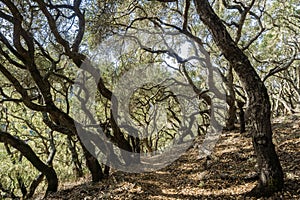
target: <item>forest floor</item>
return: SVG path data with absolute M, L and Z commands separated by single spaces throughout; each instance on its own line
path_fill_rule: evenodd
M 134 174 L 117 171 L 112 173 L 108 178 L 99 183 L 91 183 L 90 178 L 86 178 L 74 183 L 65 183 L 60 186 L 60 190 L 56 193 L 50 195 L 47 199 L 51 200 L 56 199 L 82 199 L 86 200 L 105 199 L 151 199 L 155 200 L 170 199 L 238 199 L 256 199 L 243 196 L 252 189 L 256 183 L 255 176 L 256 166 L 256 161 L 252 146 L 251 139 L 247 133 L 242 135 L 237 132 L 227 132 L 223 133 L 216 146 L 211 160 L 206 161 L 198 158 L 199 152 L 198 148 L 192 148 L 170 165 L 158 171 L 148 173 Z M 273 139 L 284 171 L 285 179 L 285 184 L 283 192 L 277 193 L 272 197 L 264 199 L 300 199 L 300 115 L 290 115 L 290 116 L 279 118 L 273 120 Z

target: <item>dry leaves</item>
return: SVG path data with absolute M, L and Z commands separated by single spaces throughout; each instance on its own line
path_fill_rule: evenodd
M 84 199 L 88 200 L 103 199 L 167 199 L 169 200 L 178 199 L 245 199 L 244 194 L 252 189 L 255 185 L 255 179 L 256 175 L 255 170 L 256 161 L 252 147 L 251 138 L 240 135 L 238 132 L 226 132 L 221 136 L 211 160 L 206 161 L 198 159 L 198 149 L 192 148 L 179 159 L 164 169 L 152 173 L 134 174 L 119 172 L 115 172 L 107 179 L 98 184 L 86 183 L 80 184 L 71 188 L 62 190 L 54 194 L 50 195 L 47 199 Z M 282 118 L 274 120 L 274 142 L 277 146 L 277 150 L 282 164 L 285 175 L 285 187 L 283 192 L 279 193 L 268 199 L 300 199 L 300 191 L 299 187 L 300 179 L 300 130 L 294 126 L 299 127 L 300 121 L 299 115 L 294 115 L 289 118 Z

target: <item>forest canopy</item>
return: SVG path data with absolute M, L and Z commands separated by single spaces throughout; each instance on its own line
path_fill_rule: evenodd
M 222 131 L 233 131 L 239 128 L 241 133 L 247 131 L 252 138 L 259 174 L 256 187 L 249 191 L 249 196 L 269 196 L 283 189 L 284 173 L 273 144 L 271 119 L 289 114 L 300 112 L 299 24 L 300 20 L 300 6 L 298 1 L 240 0 L 170 0 L 133 0 L 123 1 L 101 0 L 33 0 L 0 0 L 0 139 L 0 198 L 32 198 L 34 194 L 43 192 L 47 195 L 57 191 L 60 182 L 73 181 L 88 174 L 95 183 L 109 176 L 112 170 L 135 172 L 149 171 L 167 166 L 198 141 L 200 148 L 200 157 L 210 157 Z

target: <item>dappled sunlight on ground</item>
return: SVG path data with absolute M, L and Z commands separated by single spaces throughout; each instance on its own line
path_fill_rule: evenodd
M 251 142 L 251 138 L 236 132 L 227 132 L 222 134 L 213 154 L 210 160 L 199 160 L 198 148 L 192 148 L 172 164 L 156 172 L 137 174 L 124 173 L 119 171 L 113 172 L 109 178 L 97 184 L 90 183 L 88 179 L 80 181 L 76 183 L 71 183 L 68 187 L 65 183 L 61 187 L 59 191 L 46 199 L 84 199 L 88 200 L 101 199 L 176 199 L 245 199 L 244 194 L 250 191 L 255 185 L 256 166 L 256 161 Z M 300 199 L 300 191 L 299 187 L 300 177 L 300 130 L 294 127 L 300 125 L 300 117 L 295 115 L 274 120 L 274 140 L 285 174 L 285 185 L 284 192 L 276 194 L 268 199 Z

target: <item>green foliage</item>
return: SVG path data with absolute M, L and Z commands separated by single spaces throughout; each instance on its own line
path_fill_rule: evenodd
M 199 50 L 200 46 L 208 52 L 211 65 L 221 73 L 223 80 L 228 81 L 235 91 L 239 91 L 237 99 L 243 99 L 244 92 L 235 74 L 231 83 L 228 77 L 230 66 L 213 41 L 208 29 L 201 23 L 193 5 L 191 5 L 186 19 L 184 19 L 186 1 L 179 0 L 175 3 L 164 3 L 153 1 L 133 1 L 91 0 L 82 2 L 80 7 L 85 16 L 85 33 L 77 53 L 89 57 L 95 67 L 100 69 L 101 77 L 106 88 L 113 91 L 118 81 L 127 73 L 143 65 L 157 65 L 171 73 L 176 70 L 178 77 L 190 78 L 194 87 L 202 91 L 208 88 L 205 58 L 205 53 Z M 274 112 L 278 110 L 279 114 L 287 110 L 294 111 L 299 103 L 300 99 L 299 42 L 299 20 L 300 10 L 298 0 L 280 1 L 255 1 L 243 19 L 240 9 L 232 9 L 223 3 L 243 8 L 251 5 L 248 1 L 219 1 L 211 1 L 216 12 L 238 45 L 246 53 L 262 79 L 275 69 L 282 67 L 292 59 L 291 65 L 264 80 L 270 92 Z M 50 93 L 54 104 L 59 110 L 73 118 L 83 115 L 80 110 L 72 110 L 71 104 L 76 108 L 82 107 L 74 98 L 74 94 L 84 98 L 85 92 L 74 91 L 74 82 L 79 75 L 77 65 L 72 57 L 54 35 L 47 18 L 38 7 L 37 1 L 14 1 L 24 19 L 21 25 L 35 39 L 33 56 L 36 69 L 44 80 L 50 83 Z M 54 143 L 56 154 L 52 164 L 62 182 L 74 180 L 74 165 L 66 136 L 52 129 L 44 123 L 42 112 L 29 108 L 15 86 L 4 74 L 0 72 L 0 128 L 25 141 L 34 151 L 40 159 L 46 163 Z M 152 83 L 146 83 L 133 93 L 130 100 L 130 115 L 136 125 L 147 127 L 148 137 L 141 142 L 141 151 L 161 150 L 177 137 L 180 125 L 182 108 L 172 91 Z M 10 146 L 11 156 L 0 143 L 0 177 L 2 186 L 21 196 L 16 178 L 22 177 L 27 189 L 39 172 L 24 158 L 20 159 L 20 153 Z M 36 72 L 29 72 L 27 64 L 10 49 L 0 40 L 0 63 L 20 84 L 28 94 L 31 102 L 41 106 L 45 106 L 40 87 L 33 78 Z M 57 31 L 66 42 L 72 45 L 80 28 L 72 9 L 64 8 L 48 8 L 50 13 L 56 20 Z M 97 121 L 101 124 L 109 122 L 110 117 L 111 102 L 97 90 L 93 104 Z M 0 32 L 14 48 L 13 37 L 13 25 L 1 13 L 0 21 L 1 25 Z M 174 56 L 174 52 L 184 58 L 194 55 L 198 56 L 196 62 L 192 59 L 185 63 L 187 74 L 184 75 L 182 63 Z M 159 121 L 154 112 L 163 112 L 167 126 L 155 127 L 152 121 Z M 208 114 L 203 114 L 196 119 L 197 123 L 203 130 L 209 123 Z M 80 163 L 84 163 L 82 149 L 75 137 L 75 149 L 78 154 Z M 208 103 L 199 100 L 199 110 L 203 111 L 209 109 Z M 11 14 L 8 7 L 1 3 L 0 11 Z M 70 1 L 47 1 L 53 4 L 70 4 Z M 25 39 L 21 37 L 21 47 L 28 49 Z M 125 138 L 129 139 L 128 132 L 122 129 Z M 45 187 L 45 183 L 38 188 L 41 192 Z M 189 22 L 183 31 L 184 21 Z M 198 187 L 204 187 L 201 182 Z M 90 84 L 95 88 L 98 86 Z M 198 39 L 198 43 L 193 40 Z

